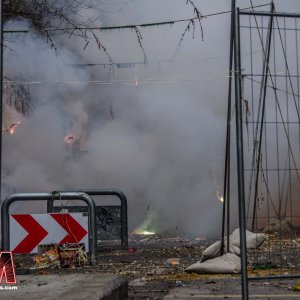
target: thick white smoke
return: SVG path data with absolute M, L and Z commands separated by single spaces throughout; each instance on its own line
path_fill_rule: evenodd
M 3 166 L 4 192 L 48 192 L 59 189 L 102 188 L 119 188 L 128 196 L 130 229 L 134 229 L 145 221 L 146 211 L 150 209 L 150 227 L 161 232 L 177 230 L 196 234 L 219 235 L 222 206 L 215 196 L 217 189 L 222 194 L 227 94 L 227 84 L 230 14 L 220 16 L 202 20 L 205 41 L 201 41 L 200 26 L 196 22 L 195 39 L 192 30 L 186 35 L 175 61 L 140 65 L 134 68 L 110 70 L 101 66 L 87 67 L 83 69 L 72 68 L 69 64 L 88 63 L 108 63 L 108 57 L 98 47 L 90 34 L 90 44 L 84 49 L 85 42 L 80 38 L 65 36 L 53 38 L 57 48 L 57 53 L 46 43 L 46 38 L 36 33 L 9 35 L 9 45 L 12 50 L 5 50 L 5 75 L 11 79 L 33 82 L 27 86 L 32 97 L 33 110 L 29 117 L 24 118 L 13 136 L 4 133 Z M 102 25 L 139 23 L 191 17 L 194 9 L 183 1 L 156 1 L 127 1 L 115 6 L 103 0 L 98 6 L 78 12 L 78 18 L 97 17 L 95 24 Z M 169 60 L 173 54 L 187 23 L 141 30 L 143 46 L 149 61 Z M 95 32 L 115 62 L 128 62 L 143 61 L 143 54 L 134 31 L 119 31 Z M 203 14 L 230 9 L 230 1 L 194 1 Z M 65 143 L 63 138 L 69 134 L 82 138 L 82 153 L 75 157 Z M 28 23 L 21 21 L 6 24 L 7 28 L 28 27 Z M 242 5 L 249 6 L 248 1 L 241 1 Z M 19 210 L 27 209 L 19 205 Z

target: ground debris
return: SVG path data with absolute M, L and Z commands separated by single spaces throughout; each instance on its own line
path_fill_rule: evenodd
M 50 249 L 41 254 L 34 257 L 35 267 L 31 268 L 34 269 L 40 269 L 52 267 L 52 268 L 59 267 L 60 265 L 58 249 L 57 245 L 51 245 Z
M 47 285 L 47 281 L 39 281 L 37 284 L 37 286 L 40 286 Z
M 175 280 L 175 285 L 178 287 L 184 287 L 184 283 L 183 285 L 182 281 L 178 280 L 176 282 Z
M 194 260 L 200 260 L 203 251 L 207 244 L 211 244 L 214 240 L 201 241 L 191 240 L 176 238 L 175 239 L 169 238 L 164 239 L 161 235 L 159 238 L 151 236 L 148 242 L 140 241 L 141 237 L 134 238 L 130 237 L 129 245 L 139 250 L 129 254 L 127 250 L 121 250 L 117 247 L 113 248 L 108 248 L 108 241 L 105 245 L 105 249 L 97 253 L 97 262 L 96 266 L 79 266 L 74 269 L 69 268 L 33 270 L 31 274 L 72 273 L 111 273 L 120 275 L 128 280 L 129 294 L 129 299 L 162 299 L 166 294 L 172 290 L 182 291 L 191 288 L 195 290 L 195 296 L 200 292 L 207 291 L 207 293 L 217 293 L 220 288 L 222 293 L 226 293 L 232 294 L 240 285 L 240 275 L 228 274 L 203 274 L 187 273 L 184 271 Z M 275 234 L 269 234 L 268 239 L 257 249 L 248 251 L 248 257 L 249 267 L 248 272 L 249 276 L 263 276 L 289 274 L 300 272 L 300 265 L 299 246 L 300 238 L 296 235 L 291 238 L 287 236 Z M 296 293 L 292 289 L 296 282 L 289 281 L 287 285 L 275 286 L 272 281 L 266 285 L 261 282 L 250 282 L 250 288 L 264 287 L 272 290 L 275 289 L 285 290 Z M 32 264 L 33 255 L 14 255 L 15 262 L 24 268 L 31 266 Z M 176 281 L 182 283 L 185 287 L 176 287 Z M 174 260 L 179 262 L 178 264 L 170 265 L 170 261 Z M 275 252 L 269 253 L 270 248 Z M 282 258 L 278 254 L 283 254 Z
M 174 266 L 179 265 L 179 263 L 180 259 L 178 258 L 170 258 L 166 260 L 167 264 Z
M 56 244 L 42 245 L 39 248 L 39 255 L 33 257 L 36 266 L 29 268 L 32 270 L 36 270 L 50 268 L 70 267 L 73 268 L 80 266 L 85 266 L 88 260 L 87 258 L 87 254 L 84 249 L 84 244 L 66 243 L 68 244 L 62 244 L 60 245 Z
M 300 283 L 298 283 L 292 287 L 292 290 L 296 291 L 300 291 Z

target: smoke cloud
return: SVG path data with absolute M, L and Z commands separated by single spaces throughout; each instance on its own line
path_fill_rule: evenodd
M 129 207 L 129 228 L 133 230 L 144 223 L 150 229 L 160 232 L 179 231 L 197 235 L 215 236 L 220 234 L 222 204 L 216 199 L 216 190 L 222 194 L 225 145 L 230 15 L 226 14 L 217 17 L 202 19 L 205 40 L 201 41 L 200 25 L 196 22 L 194 37 L 192 28 L 186 35 L 173 61 L 169 63 L 187 24 L 183 23 L 140 30 L 142 37 L 142 44 L 150 65 L 139 64 L 132 68 L 112 68 L 100 66 L 74 68 L 71 64 L 90 63 L 109 63 L 108 56 L 98 48 L 91 34 L 89 44 L 84 50 L 85 42 L 81 37 L 60 35 L 53 38 L 57 51 L 52 50 L 45 37 L 37 33 L 8 35 L 8 44 L 11 50 L 6 49 L 4 55 L 4 75 L 12 80 L 32 82 L 23 84 L 30 94 L 32 108 L 29 116 L 24 117 L 14 112 L 8 116 L 7 124 L 21 120 L 21 125 L 16 128 L 14 135 L 3 134 L 3 197 L 13 192 L 48 192 L 60 189 L 68 190 L 86 188 L 119 188 L 127 195 Z M 78 19 L 95 18 L 95 25 L 130 24 L 193 17 L 193 8 L 184 1 L 163 1 L 123 1 L 118 4 L 104 1 L 78 12 Z M 134 30 L 95 33 L 115 63 L 144 62 L 144 56 Z M 230 1 L 194 1 L 203 14 L 230 9 Z M 63 140 L 68 135 L 80 140 L 77 155 Z M 6 28 L 30 27 L 30 23 L 18 20 L 6 24 Z M 23 204 L 17 206 L 16 211 L 29 211 Z M 11 97 L 9 85 L 4 97 Z M 33 206 L 31 210 L 41 211 L 41 206 Z M 249 6 L 249 1 L 240 1 L 242 6 Z M 297 1 L 289 1 L 293 6 Z M 8 114 L 8 106 L 4 114 Z

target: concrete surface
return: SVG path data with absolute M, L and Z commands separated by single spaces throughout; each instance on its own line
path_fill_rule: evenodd
M 204 299 L 242 299 L 241 294 L 240 279 L 227 278 L 229 279 L 218 279 L 206 282 L 199 281 L 196 286 L 195 281 L 191 287 L 187 284 L 183 287 L 177 287 L 171 290 L 163 299 L 168 300 L 168 299 L 187 300 L 192 299 L 194 300 L 199 299 L 203 300 Z M 295 281 L 267 281 L 253 282 L 249 283 L 249 299 L 268 299 L 281 300 L 285 299 L 294 300 L 300 300 L 300 291 L 292 291 L 292 286 L 298 282 L 294 280 Z
M 86 299 L 93 300 L 119 300 L 126 299 L 128 291 L 127 281 L 113 274 L 94 273 L 92 274 L 62 274 L 40 275 L 17 275 L 17 290 L 6 290 L 12 286 L 2 283 L 0 286 L 0 300 L 23 300 L 27 299 L 34 300 L 78 300 Z
M 206 294 L 193 289 L 183 288 L 181 291 L 175 290 L 172 291 L 166 296 L 162 299 L 169 300 L 167 299 L 187 300 L 192 299 L 190 300 L 205 299 L 213 300 L 226 299 L 242 299 L 240 294 L 218 294 L 220 295 L 212 294 Z M 270 294 L 251 294 L 249 295 L 249 299 L 265 299 L 263 300 L 270 299 L 276 299 L 280 300 L 287 299 L 291 300 L 295 299 L 299 300 L 300 299 L 300 295 L 290 294 L 283 294 L 279 295 L 272 293 L 268 293 Z

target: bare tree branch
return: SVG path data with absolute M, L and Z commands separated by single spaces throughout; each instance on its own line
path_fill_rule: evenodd
M 201 33 L 202 41 L 204 40 L 204 34 L 202 24 L 202 20 L 204 17 L 200 12 L 198 8 L 197 8 L 192 0 L 186 0 L 186 4 L 191 4 L 193 6 L 195 15 L 197 16 L 197 18 L 199 21 Z
M 137 26 L 135 26 L 135 30 L 137 37 L 139 45 L 142 50 L 144 57 L 144 63 L 148 62 L 147 61 L 147 58 L 146 53 L 142 44 L 142 39 L 143 39 L 140 31 Z

